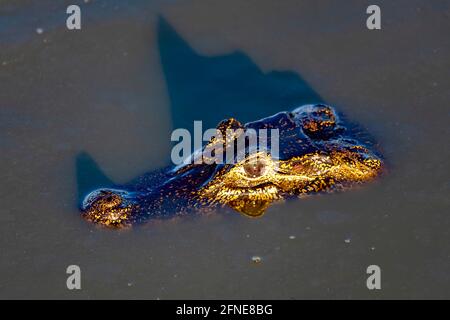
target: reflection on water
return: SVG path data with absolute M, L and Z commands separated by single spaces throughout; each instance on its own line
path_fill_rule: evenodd
M 93 1 L 82 5 L 84 20 L 82 32 L 68 32 L 64 27 L 64 4 L 45 1 L 1 2 L 0 29 L 0 177 L 2 181 L 0 196 L 0 297 L 27 298 L 306 298 L 447 297 L 450 291 L 448 230 L 449 226 L 448 139 L 447 111 L 449 78 L 448 5 L 409 0 L 407 5 L 386 1 L 379 4 L 386 12 L 381 32 L 372 33 L 360 25 L 366 6 L 359 1 L 317 3 L 313 1 L 260 1 L 256 4 L 238 1 L 204 2 Z M 210 128 L 225 117 L 234 116 L 243 122 L 269 115 L 293 105 L 321 98 L 311 88 L 319 92 L 321 97 L 375 134 L 389 163 L 389 172 L 379 182 L 351 192 L 320 196 L 273 206 L 262 219 L 250 219 L 228 212 L 151 223 L 134 231 L 114 232 L 96 228 L 79 218 L 75 158 L 85 151 L 112 181 L 123 183 L 144 172 L 166 165 L 170 151 L 169 134 L 174 127 L 190 125 L 193 119 L 202 119 Z M 78 264 L 82 271 L 82 290 L 76 293 L 65 288 L 67 265 Z M 382 291 L 367 291 L 365 270 L 372 263 L 382 267 Z M 104 179 L 85 172 L 85 184 Z M 90 168 L 95 167 L 85 155 L 81 157 Z M 260 257 L 258 264 L 251 257 Z

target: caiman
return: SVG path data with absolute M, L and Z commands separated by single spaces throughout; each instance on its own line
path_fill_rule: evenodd
M 157 171 L 146 174 L 125 185 L 115 185 L 97 189 L 89 193 L 81 203 L 82 217 L 94 223 L 115 228 L 126 227 L 142 223 L 150 219 L 167 218 L 190 213 L 208 211 L 219 206 L 228 206 L 248 217 L 261 217 L 271 204 L 291 198 L 297 198 L 307 195 L 342 190 L 373 179 L 381 173 L 383 166 L 383 161 L 373 141 L 362 128 L 348 121 L 331 107 L 324 104 L 311 104 L 298 107 L 289 112 L 280 112 L 272 116 L 243 125 L 235 119 L 223 120 L 216 128 L 222 132 L 228 129 L 242 129 L 241 132 L 251 129 L 278 129 L 279 135 L 278 155 L 274 157 L 271 153 L 271 140 L 264 149 L 251 153 L 247 152 L 243 159 L 234 163 L 199 163 L 192 161 L 183 165 L 173 165 Z M 204 151 L 213 144 L 229 144 L 234 142 L 226 139 L 219 141 L 215 139 L 193 154 L 190 158 L 201 157 Z

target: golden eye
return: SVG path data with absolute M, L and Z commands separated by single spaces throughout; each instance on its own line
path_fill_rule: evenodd
M 266 164 L 264 160 L 260 159 L 254 159 L 252 160 L 251 160 L 245 164 L 244 165 L 244 170 L 247 176 L 251 178 L 257 178 L 265 174 L 266 170 Z

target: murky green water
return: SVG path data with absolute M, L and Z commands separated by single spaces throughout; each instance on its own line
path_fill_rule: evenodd
M 450 6 L 448 1 L 377 1 L 382 10 L 382 31 L 368 31 L 365 25 L 367 1 L 267 1 L 88 1 L 78 1 L 82 9 L 82 31 L 68 31 L 65 27 L 65 7 L 75 1 L 0 1 L 0 298 L 297 298 L 450 298 L 449 135 Z M 80 219 L 77 207 L 76 155 L 86 150 L 113 180 L 120 183 L 167 164 L 170 153 L 170 132 L 186 119 L 186 105 L 201 101 L 196 110 L 208 124 L 229 116 L 248 121 L 273 113 L 257 86 L 252 87 L 251 73 L 268 80 L 271 71 L 293 72 L 309 85 L 315 94 L 367 128 L 378 139 L 389 167 L 386 176 L 357 190 L 284 203 L 271 207 L 262 219 L 250 219 L 228 212 L 153 222 L 134 230 L 121 232 L 99 229 Z M 222 88 L 187 68 L 183 74 L 194 79 L 191 90 L 200 90 L 195 100 L 187 101 L 186 94 L 169 79 L 177 70 L 162 63 L 158 34 L 159 16 L 163 17 L 208 68 L 220 65 L 219 73 L 237 69 L 236 82 L 240 90 L 245 79 L 254 93 L 239 92 L 250 97 L 239 105 L 226 94 L 220 101 L 215 90 L 201 90 L 206 85 Z M 82 271 L 82 291 L 66 290 L 66 266 L 78 264 Z M 370 292 L 366 286 L 366 268 L 373 263 L 382 269 L 382 290 Z M 228 66 L 216 59 L 241 51 Z M 288 96 L 279 111 L 290 108 Z M 260 263 L 252 262 L 254 256 L 262 257 Z

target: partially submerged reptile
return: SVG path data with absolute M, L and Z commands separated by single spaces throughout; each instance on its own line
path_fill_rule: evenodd
M 222 131 L 229 129 L 275 129 L 279 129 L 279 155 L 275 159 L 271 154 L 271 142 L 267 143 L 267 148 L 254 153 L 250 153 L 236 164 L 194 163 L 170 167 L 144 175 L 129 184 L 97 189 L 87 195 L 82 204 L 82 216 L 92 222 L 110 227 L 122 227 L 141 223 L 152 218 L 163 218 L 192 212 L 208 210 L 218 206 L 228 206 L 249 217 L 260 217 L 272 203 L 294 197 L 346 188 L 372 179 L 381 173 L 383 163 L 373 144 L 361 128 L 348 122 L 331 107 L 323 104 L 301 106 L 290 112 L 281 112 L 269 117 L 243 125 L 234 119 L 224 120 L 216 128 Z M 212 143 L 231 143 L 215 140 L 203 147 L 203 151 Z M 194 152 L 193 157 L 202 156 L 202 152 Z

